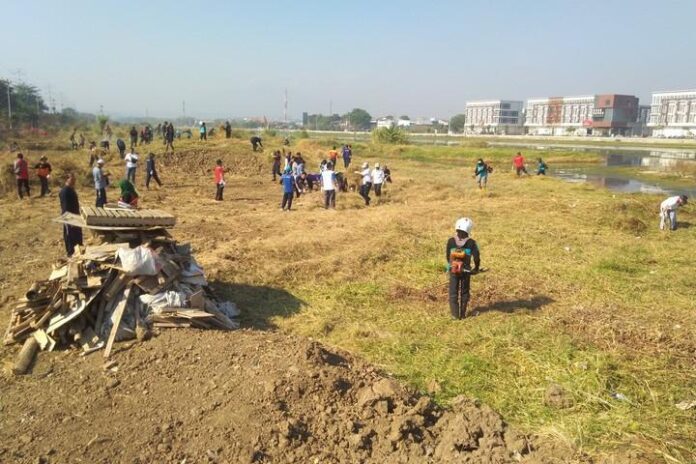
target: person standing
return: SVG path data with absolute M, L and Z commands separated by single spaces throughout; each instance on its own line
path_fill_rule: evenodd
M 52 166 L 48 161 L 46 156 L 42 156 L 39 163 L 34 166 L 37 172 L 37 176 L 40 180 L 41 190 L 40 197 L 43 197 L 49 193 L 50 191 L 48 182 L 52 171 Z
M 282 175 L 280 170 L 281 158 L 281 152 L 277 149 L 273 154 L 273 161 L 272 170 L 273 182 L 275 182 L 277 176 L 281 176 Z
M 372 177 L 368 162 L 364 162 L 361 171 L 357 171 L 354 173 L 362 175 L 360 190 L 359 193 L 365 201 L 365 205 L 369 206 L 370 202 L 369 191 L 370 193 Z
M 371 174 L 372 182 L 374 189 L 375 194 L 377 197 L 381 197 L 382 187 L 385 177 L 384 173 L 380 167 L 380 163 L 375 163 L 375 166 Z
M 281 205 L 281 210 L 285 210 L 286 206 L 288 211 L 292 210 L 291 209 L 295 187 L 295 179 L 292 173 L 291 168 L 287 167 L 281 176 L 280 181 L 282 186 L 283 194 Z
M 334 147 L 328 152 L 328 157 L 329 161 L 333 164 L 334 168 L 336 167 L 337 163 L 338 151 L 336 150 L 336 146 L 332 146 Z
M 336 191 L 337 187 L 336 176 L 333 164 L 328 162 L 325 169 L 321 174 L 322 189 L 324 193 L 324 206 L 326 210 L 330 208 L 335 209 L 336 201 Z
M 525 160 L 521 153 L 519 151 L 513 159 L 513 166 L 516 172 L 517 176 L 520 176 L 523 171 L 525 175 L 529 175 L 526 169 L 525 164 Z
M 106 192 L 106 187 L 108 183 L 108 178 L 103 171 L 104 160 L 100 158 L 97 160 L 96 165 L 93 169 L 92 173 L 96 192 L 96 200 L 95 204 L 97 208 L 104 207 L 107 201 Z
M 71 148 L 74 150 L 78 148 L 78 142 L 77 144 L 76 138 L 77 128 L 75 128 L 72 132 L 69 139 L 71 143 Z
M 344 145 L 342 149 L 342 155 L 344 163 L 344 168 L 348 168 L 351 162 L 352 156 L 352 152 L 348 145 Z
M 216 186 L 216 194 L 215 201 L 223 201 L 223 191 L 225 186 L 224 175 L 225 169 L 224 169 L 222 160 L 218 159 L 216 162 L 216 166 L 214 170 L 214 178 Z
M 116 142 L 117 148 L 118 148 L 121 159 L 124 159 L 125 155 L 126 145 L 124 141 L 120 138 L 118 138 Z
M 85 138 L 83 133 L 81 132 L 79 135 L 79 141 L 78 148 L 82 149 L 85 145 Z
M 17 188 L 19 199 L 23 199 L 23 194 L 22 190 L 24 189 L 28 198 L 30 197 L 29 174 L 28 168 L 28 164 L 24 157 L 23 153 L 17 153 L 17 158 L 14 163 L 13 169 L 16 179 Z
M 135 150 L 131 150 L 131 152 L 126 155 L 124 159 L 126 163 L 126 179 L 135 184 L 135 180 L 137 165 L 139 158 Z
M 463 319 L 466 315 L 467 306 L 470 298 L 470 277 L 479 271 L 480 265 L 480 256 L 477 244 L 470 236 L 474 223 L 468 218 L 460 218 L 455 225 L 455 236 L 448 239 L 446 246 L 446 254 L 447 268 L 450 277 L 449 286 L 449 305 L 452 319 Z M 471 266 L 472 259 L 474 265 L 473 270 Z
M 225 135 L 227 139 L 231 138 L 232 127 L 229 121 L 226 121 L 224 128 L 225 132 Z
M 174 128 L 172 123 L 167 124 L 165 123 L 166 129 L 165 127 L 164 133 L 165 131 L 165 153 L 171 148 L 172 153 L 174 153 L 173 141 L 174 139 Z
M 487 164 L 482 160 L 484 159 L 479 158 L 475 167 L 474 178 L 477 178 L 477 183 L 480 189 L 485 189 L 487 184 L 487 178 L 489 173 L 489 169 Z
M 201 141 L 206 140 L 207 142 L 207 130 L 206 123 L 202 121 L 201 120 L 199 131 L 199 140 Z
M 109 124 L 107 124 L 105 130 L 106 135 L 109 141 L 113 138 L 112 137 L 113 133 L 111 128 Z
M 546 172 L 548 167 L 544 161 L 543 162 L 542 158 L 538 158 L 537 161 L 537 170 L 536 175 L 546 175 Z
M 138 136 L 138 132 L 135 126 L 132 126 L 132 127 L 129 134 L 130 136 L 130 149 L 133 150 L 137 145 Z
M 74 188 L 76 180 L 73 173 L 66 175 L 65 183 L 59 193 L 59 197 L 61 210 L 61 214 L 68 212 L 79 215 L 80 211 L 78 196 Z M 76 245 L 83 245 L 83 239 L 81 227 L 72 226 L 67 224 L 63 224 L 63 237 L 68 257 L 72 256 Z
M 670 230 L 674 231 L 677 227 L 677 209 L 682 206 L 686 205 L 688 203 L 688 199 L 687 195 L 681 195 L 677 196 L 673 196 L 666 199 L 660 204 L 660 230 L 664 230 L 668 221 Z
M 160 188 L 162 185 L 157 172 L 155 162 L 155 157 L 154 153 L 149 153 L 148 157 L 146 161 L 146 180 L 145 185 L 148 190 L 151 179 L 154 179 L 157 183 Z

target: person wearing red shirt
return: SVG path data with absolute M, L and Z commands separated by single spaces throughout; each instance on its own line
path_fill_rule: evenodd
M 224 178 L 224 174 L 225 170 L 223 166 L 223 163 L 221 159 L 217 159 L 216 166 L 214 169 L 214 178 L 216 186 L 216 194 L 215 201 L 223 201 L 223 192 L 225 184 Z
M 16 176 L 18 195 L 20 199 L 23 199 L 23 194 L 22 189 L 25 188 L 27 197 L 30 197 L 29 177 L 28 170 L 28 163 L 24 158 L 21 152 L 17 154 L 17 158 L 14 164 L 14 172 Z
M 517 176 L 520 176 L 523 171 L 525 175 L 529 175 L 526 169 L 525 164 L 525 160 L 521 153 L 519 151 L 513 159 L 513 165 L 516 171 Z

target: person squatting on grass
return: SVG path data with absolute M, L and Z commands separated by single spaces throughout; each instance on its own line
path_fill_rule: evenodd
M 525 164 L 525 160 L 521 153 L 519 151 L 513 159 L 513 165 L 516 172 L 517 176 L 520 176 L 523 171 L 525 175 L 529 175 L 526 169 Z
M 473 227 L 473 222 L 468 218 L 460 218 L 455 225 L 455 236 L 448 239 L 446 246 L 446 253 L 447 269 L 449 273 L 449 302 L 452 319 L 463 319 L 466 315 L 467 306 L 470 296 L 470 280 L 471 274 L 478 273 L 480 266 L 480 256 L 478 247 L 475 241 L 469 236 Z M 473 270 L 471 264 L 472 258 L 474 265 Z
M 331 208 L 335 210 L 336 200 L 336 195 L 337 183 L 333 165 L 330 161 L 321 173 L 322 189 L 324 193 L 324 205 L 325 209 Z
M 287 205 L 287 210 L 290 211 L 292 206 L 293 197 L 295 188 L 295 180 L 290 167 L 287 167 L 284 172 L 281 176 L 280 181 L 281 186 L 282 184 L 283 195 L 281 205 L 281 210 L 285 210 Z
M 40 180 L 41 190 L 40 196 L 43 197 L 49 193 L 50 191 L 48 182 L 52 171 L 52 166 L 48 161 L 46 156 L 41 156 L 39 163 L 34 166 L 37 172 L 37 176 Z
M 223 201 L 223 191 L 225 186 L 224 175 L 225 171 L 222 160 L 218 159 L 216 162 L 216 166 L 214 169 L 214 179 L 216 186 L 216 192 L 215 201 Z
M 487 164 L 480 157 L 475 167 L 474 176 L 472 177 L 477 178 L 477 183 L 480 189 L 486 188 L 488 175 L 489 173 L 489 168 Z
M 17 158 L 14 163 L 13 170 L 16 177 L 16 181 L 18 194 L 20 200 L 23 199 L 23 194 L 22 190 L 25 189 L 27 197 L 30 197 L 29 175 L 28 170 L 28 164 L 21 152 L 17 154 Z
M 681 195 L 679 196 L 669 197 L 661 203 L 660 210 L 660 230 L 664 230 L 667 222 L 668 223 L 670 230 L 676 230 L 677 226 L 677 208 L 687 204 L 688 200 L 687 195 Z
M 78 196 L 74 188 L 76 180 L 74 174 L 67 174 L 64 187 L 60 190 L 59 195 L 61 214 L 68 212 L 79 215 L 80 211 Z M 81 228 L 63 223 L 63 237 L 68 257 L 72 256 L 76 245 L 83 245 L 83 237 Z
M 365 200 L 365 205 L 369 207 L 370 201 L 369 193 L 370 191 L 372 178 L 368 163 L 364 161 L 361 171 L 355 171 L 356 174 L 360 174 L 362 177 L 360 189 L 359 193 L 361 197 Z

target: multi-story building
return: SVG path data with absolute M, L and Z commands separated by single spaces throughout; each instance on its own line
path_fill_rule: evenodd
M 653 136 L 670 138 L 675 137 L 696 137 L 696 90 L 688 90 L 686 91 L 673 91 L 653 93 L 650 112 L 650 118 L 648 124 L 652 131 Z
M 578 97 L 556 97 L 528 100 L 524 125 L 530 135 L 587 135 L 592 133 L 592 118 L 596 96 L 580 96 Z
M 466 103 L 465 118 L 465 132 L 479 134 L 516 135 L 523 133 L 523 102 L 510 100 L 492 100 L 488 101 L 474 101 Z
M 610 94 L 606 95 L 596 95 L 592 115 L 592 135 L 621 136 L 631 135 L 638 122 L 639 114 L 639 101 L 637 97 L 630 95 L 623 95 Z

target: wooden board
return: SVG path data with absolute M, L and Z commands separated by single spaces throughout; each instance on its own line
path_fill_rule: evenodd
M 97 208 L 85 206 L 81 208 L 82 218 L 87 226 L 137 227 L 171 227 L 175 225 L 176 221 L 176 217 L 171 214 L 161 210 L 143 210 L 111 209 Z

